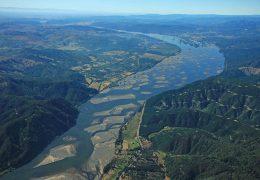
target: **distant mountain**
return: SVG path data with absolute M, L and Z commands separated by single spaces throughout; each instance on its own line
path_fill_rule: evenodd
M 74 10 L 58 9 L 49 9 L 31 8 L 25 8 L 7 7 L 0 7 L 0 15 L 6 18 L 16 18 L 20 19 L 27 18 L 33 19 L 37 18 L 41 18 L 46 19 L 46 18 L 59 19 L 63 19 L 69 17 L 75 16 L 76 15 L 78 16 L 83 14 L 86 15 L 86 13 L 80 12 Z

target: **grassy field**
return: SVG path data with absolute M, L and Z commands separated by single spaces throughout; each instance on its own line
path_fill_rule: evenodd
M 117 146 L 118 154 L 116 158 L 105 168 L 105 174 L 103 177 L 104 180 L 110 180 L 117 179 L 125 169 L 125 168 L 129 167 L 133 159 L 137 152 L 135 151 L 141 148 L 141 143 L 138 136 L 138 132 L 141 119 L 141 112 L 139 112 L 122 128 L 121 135 L 120 145 Z
M 139 146 L 141 145 L 138 137 L 137 136 L 138 132 L 137 132 L 139 128 L 138 127 L 140 123 L 141 117 L 141 113 L 137 113 L 133 118 L 133 119 L 129 121 L 127 125 L 125 127 L 124 131 L 122 132 L 123 134 L 123 150 L 133 150 L 141 147 Z

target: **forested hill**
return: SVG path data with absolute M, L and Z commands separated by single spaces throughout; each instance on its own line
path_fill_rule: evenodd
M 247 18 L 222 18 L 215 17 L 214 24 L 196 24 L 187 23 L 187 17 L 185 22 L 175 21 L 168 21 L 168 26 L 162 25 L 164 23 L 158 23 L 150 22 L 145 25 L 149 31 L 160 31 L 164 34 L 168 34 L 177 35 L 189 41 L 198 41 L 215 43 L 221 50 L 225 57 L 225 69 L 223 73 L 215 77 L 193 83 L 182 88 L 165 92 L 153 97 L 146 101 L 144 112 L 139 132 L 142 146 L 138 149 L 129 151 L 128 154 L 132 154 L 131 167 L 125 169 L 118 173 L 120 178 L 144 178 L 148 176 L 152 179 L 229 179 L 260 179 L 260 173 L 260 70 L 260 52 L 259 19 L 251 17 Z M 118 166 L 114 163 L 120 160 L 114 160 L 105 171 L 110 172 L 109 167 L 116 170 Z M 126 27 L 130 28 L 135 24 L 134 22 Z M 180 27 L 184 28 L 186 32 L 181 32 Z M 144 167 L 140 171 L 140 164 Z M 174 24 L 177 26 L 170 26 Z
M 118 29 L 136 32 L 153 33 L 178 36 L 188 41 L 197 41 L 214 43 L 220 48 L 226 59 L 226 70 L 236 69 L 242 66 L 249 66 L 260 67 L 259 58 L 260 60 L 260 29 L 260 16 L 235 16 L 213 15 L 145 15 L 141 16 L 134 16 L 112 17 L 104 19 L 102 18 L 98 18 L 94 19 L 94 24 L 100 26 L 109 28 Z
M 166 92 L 147 100 L 140 130 L 140 134 L 153 143 L 152 150 L 164 153 L 164 162 L 166 175 L 175 179 L 198 179 L 203 178 L 226 179 L 258 179 L 260 176 L 260 155 L 259 151 L 260 147 L 260 80 L 259 70 L 260 60 L 259 42 L 260 38 L 256 33 L 257 29 L 239 34 L 232 32 L 231 27 L 235 27 L 227 23 L 225 30 L 225 36 L 229 35 L 235 38 L 220 37 L 215 40 L 208 36 L 204 39 L 209 39 L 220 47 L 226 58 L 226 69 L 221 75 L 202 81 L 196 82 L 180 89 Z
M 1 171 L 3 172 L 11 167 L 16 168 L 28 162 L 38 154 L 57 136 L 62 134 L 74 125 L 75 125 L 78 112 L 73 106 L 66 101 L 62 99 L 38 100 L 29 97 L 15 96 L 0 96 L 0 120 L 0 154 L 1 158 L 0 162 L 1 166 Z
M 176 46 L 140 35 L 136 35 L 92 27 L 87 23 L 79 23 L 75 18 L 55 19 L 19 18 L 4 19 L 0 18 L 0 160 L 0 175 L 17 168 L 27 163 L 40 153 L 55 137 L 60 135 L 76 124 L 77 113 L 77 109 L 81 104 L 87 101 L 98 92 L 115 85 L 119 80 L 136 73 L 150 68 L 160 62 L 165 58 L 173 56 L 181 50 Z
M 187 174 L 187 178 L 204 177 L 222 177 L 229 178 L 233 176 L 235 178 L 255 178 L 259 177 L 259 164 L 260 133 L 259 129 L 260 121 L 260 101 L 259 88 L 256 84 L 235 80 L 231 80 L 221 77 L 217 77 L 203 81 L 197 82 L 179 90 L 166 92 L 152 98 L 147 101 L 140 131 L 141 135 L 149 139 L 153 144 L 153 148 L 168 153 L 165 160 L 168 176 L 183 178 L 183 174 Z M 184 165 L 184 172 L 179 171 Z
M 136 131 L 137 127 L 131 127 L 135 120 L 132 120 L 127 126 L 123 128 L 123 133 L 119 138 L 122 148 L 118 148 L 120 153 L 117 158 L 106 167 L 105 171 L 108 175 L 117 172 L 117 177 L 138 179 L 148 177 L 152 179 L 163 179 L 167 178 L 176 179 L 206 179 L 210 178 L 217 179 L 258 179 L 260 174 L 259 164 L 260 152 L 259 154 L 260 142 L 260 104 L 259 85 L 255 81 L 247 82 L 237 79 L 220 76 L 201 81 L 199 81 L 179 89 L 166 92 L 153 97 L 146 101 L 139 132 L 140 137 L 133 140 L 131 145 L 127 151 L 123 148 L 129 137 L 128 132 Z M 138 139 L 140 139 L 140 145 L 138 148 Z

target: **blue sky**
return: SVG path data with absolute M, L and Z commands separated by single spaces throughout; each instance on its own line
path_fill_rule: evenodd
M 118 14 L 122 13 L 139 14 L 155 13 L 162 14 L 260 14 L 260 0 L 0 0 L 0 7 L 32 8 L 43 9 L 59 9 L 74 10 L 83 12 L 88 13 L 107 13 Z

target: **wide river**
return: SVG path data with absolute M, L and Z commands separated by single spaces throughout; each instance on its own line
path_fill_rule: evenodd
M 167 58 L 152 68 L 128 77 L 120 82 L 113 88 L 107 89 L 94 97 L 80 107 L 80 113 L 76 125 L 63 135 L 55 139 L 42 153 L 29 163 L 22 167 L 6 175 L 3 179 L 94 179 L 98 179 L 99 175 L 105 165 L 113 158 L 115 147 L 114 143 L 117 138 L 120 127 L 141 107 L 145 100 L 152 96 L 164 91 L 181 87 L 189 83 L 216 75 L 222 72 L 224 64 L 224 58 L 217 47 L 213 45 L 201 45 L 198 47 L 194 47 L 185 43 L 176 37 L 156 34 L 149 34 L 148 36 L 179 46 L 181 49 L 181 53 L 173 57 Z

